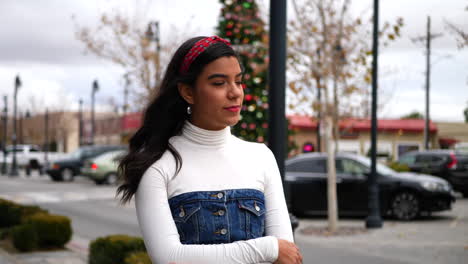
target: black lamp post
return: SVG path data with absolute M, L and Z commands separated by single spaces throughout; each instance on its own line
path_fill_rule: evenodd
M 13 148 L 12 155 L 13 153 L 12 163 L 12 167 L 10 172 L 10 176 L 19 176 L 18 172 L 16 155 L 17 135 L 16 125 L 17 113 L 17 97 L 18 89 L 19 89 L 21 85 L 21 81 L 19 77 L 19 75 L 17 75 L 15 79 L 14 100 L 14 105 L 13 126 L 13 133 L 12 137 L 13 143 Z
M 91 145 L 94 145 L 95 127 L 95 93 L 99 90 L 99 86 L 97 80 L 94 80 L 92 86 L 92 94 L 91 98 L 92 102 L 91 125 Z
M 147 40 L 151 42 L 155 42 L 156 48 L 155 53 L 156 51 L 155 62 L 156 69 L 155 74 L 155 81 L 156 79 L 155 87 L 160 84 L 159 83 L 160 59 L 160 48 L 161 50 L 160 43 L 160 36 L 159 21 L 150 21 L 148 25 L 146 33 L 145 33 Z
M 7 174 L 7 166 L 6 161 L 7 153 L 6 149 L 7 139 L 7 134 L 8 114 L 7 101 L 7 97 L 5 94 L 3 98 L 4 100 L 3 119 L 4 132 L 3 133 L 3 152 L 4 156 L 3 157 L 3 161 L 1 169 L 2 176 Z
M 368 179 L 368 215 L 366 221 L 366 228 L 381 228 L 383 224 L 380 213 L 378 175 L 376 170 L 377 138 L 377 89 L 378 81 L 377 83 L 378 71 L 378 28 L 379 22 L 378 18 L 379 12 L 379 0 L 374 0 L 373 32 L 373 50 L 372 73 L 372 120 L 371 128 L 372 126 L 371 135 L 371 173 Z

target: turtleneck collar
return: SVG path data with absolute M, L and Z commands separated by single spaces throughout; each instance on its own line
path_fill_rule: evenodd
M 187 139 L 197 144 L 207 146 L 220 146 L 225 144 L 229 138 L 231 134 L 229 126 L 221 130 L 216 131 L 203 129 L 192 124 L 190 121 L 186 120 L 184 126 L 182 130 L 182 136 Z

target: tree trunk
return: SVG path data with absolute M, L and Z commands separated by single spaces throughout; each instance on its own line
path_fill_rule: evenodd
M 334 144 L 332 133 L 332 118 L 329 113 L 325 117 L 325 136 L 327 155 L 327 183 L 328 217 L 329 231 L 333 233 L 337 231 L 338 226 L 337 207 L 336 177 L 335 157 Z

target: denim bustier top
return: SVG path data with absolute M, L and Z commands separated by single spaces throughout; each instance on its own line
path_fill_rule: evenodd
M 228 243 L 241 240 L 246 240 L 265 236 L 265 205 L 263 192 L 253 189 L 231 189 L 233 190 L 210 191 L 200 191 L 184 193 L 173 197 L 169 199 L 170 208 L 180 237 L 181 243 L 186 244 L 215 244 Z

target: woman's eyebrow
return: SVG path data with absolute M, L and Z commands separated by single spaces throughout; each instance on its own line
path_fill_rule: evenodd
M 228 75 L 224 74 L 214 73 L 216 74 L 213 74 L 207 77 L 209 78 L 206 79 L 211 80 L 209 79 L 220 78 L 228 78 Z M 243 73 L 241 72 L 235 75 L 237 76 L 234 77 L 242 76 Z

